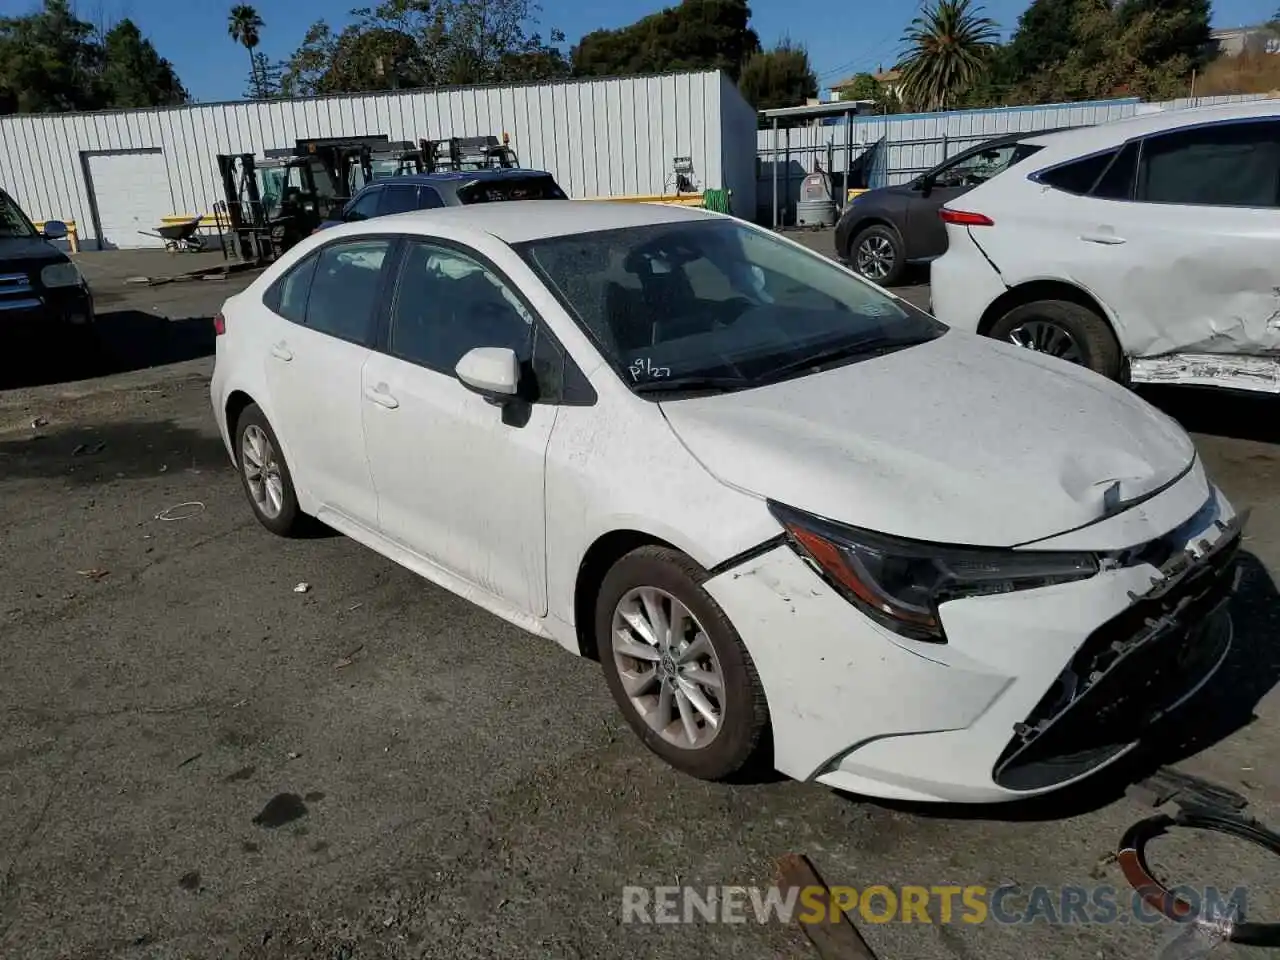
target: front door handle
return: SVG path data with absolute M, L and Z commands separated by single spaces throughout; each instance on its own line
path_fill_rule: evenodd
M 293 360 L 293 354 L 288 348 L 286 343 L 282 341 L 272 345 L 271 350 L 272 355 L 278 359 L 287 362 Z
M 366 387 L 364 391 L 366 398 L 380 405 L 389 409 L 396 409 L 399 405 L 398 401 L 395 397 L 391 395 L 385 383 L 380 383 L 376 388 L 371 386 Z
M 1112 233 L 1087 233 L 1081 235 L 1079 239 L 1086 242 L 1102 245 L 1120 245 L 1126 242 L 1125 238 L 1119 237 Z

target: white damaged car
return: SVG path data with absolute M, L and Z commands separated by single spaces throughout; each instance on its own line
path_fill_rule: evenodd
M 518 626 L 601 661 L 609 689 L 642 742 L 677 768 L 702 778 L 728 778 L 765 759 L 787 775 L 869 795 L 941 801 L 998 801 L 1054 790 L 1096 771 L 1131 749 L 1155 720 L 1207 682 L 1233 640 L 1228 604 L 1242 520 L 1206 476 L 1190 439 L 1173 421 L 1121 387 L 1081 367 L 952 329 L 796 243 L 728 217 L 672 206 L 557 201 L 404 214 L 330 229 L 299 244 L 226 304 L 219 318 L 212 408 L 257 519 L 282 536 L 314 517 Z

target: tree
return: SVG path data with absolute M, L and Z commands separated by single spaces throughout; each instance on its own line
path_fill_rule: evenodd
M 40 9 L 24 16 L 0 18 L 0 113 L 24 112 L 47 113 L 66 111 L 168 105 L 186 102 L 188 96 L 169 62 L 161 57 L 132 21 L 123 20 L 111 27 L 96 28 L 76 16 L 67 0 L 46 0 Z
M 881 87 L 872 74 L 864 72 L 853 76 L 849 83 L 838 88 L 843 98 L 855 100 L 876 100 L 880 94 Z
M 745 99 L 758 110 L 804 105 L 806 99 L 817 95 L 817 82 L 806 49 L 792 43 L 789 38 L 784 38 L 771 50 L 752 54 L 743 66 L 739 82 L 739 87 Z
M 1137 54 L 1142 63 L 1150 69 L 1184 57 L 1196 68 L 1203 66 L 1209 58 L 1211 39 L 1211 19 L 1210 0 L 1123 0 L 1115 8 L 1116 20 L 1121 31 L 1128 31 L 1145 18 L 1146 25 L 1142 32 L 1143 49 Z
M 253 55 L 253 61 L 246 90 L 243 95 L 245 99 L 264 99 L 277 98 L 283 95 L 283 65 L 271 61 L 265 53 L 258 52 Z
M 750 9 L 745 0 L 683 0 L 678 6 L 669 7 L 618 30 L 597 30 L 584 36 L 571 53 L 574 74 L 581 76 L 614 76 L 682 70 L 720 69 L 736 81 L 748 58 L 760 50 L 759 38 L 749 25 Z
M 107 30 L 102 39 L 103 61 L 101 80 L 106 100 L 112 107 L 123 109 L 184 104 L 189 100 L 189 95 L 177 76 L 171 63 L 159 55 L 154 46 L 131 20 L 126 18 Z
M 1020 15 L 1017 27 L 1009 43 L 1004 49 L 1011 82 L 1018 83 L 1034 76 L 1037 72 L 1062 62 L 1069 56 L 1077 42 L 1077 8 L 1070 0 L 1036 0 Z
M 937 110 L 953 106 L 982 75 L 987 67 L 987 57 L 998 40 L 998 28 L 994 21 L 981 15 L 981 6 L 974 7 L 973 0 L 936 0 L 921 16 L 914 18 L 902 38 L 908 49 L 896 68 L 902 73 L 902 97 L 912 109 Z
M 228 33 L 232 40 L 245 48 L 249 55 L 251 71 L 249 75 L 257 97 L 265 99 L 267 95 L 261 79 L 255 79 L 257 66 L 254 54 L 255 48 L 259 45 L 264 22 L 254 7 L 244 4 L 239 4 L 231 8 L 228 19 Z

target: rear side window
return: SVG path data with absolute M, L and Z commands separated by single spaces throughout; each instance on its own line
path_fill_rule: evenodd
M 274 312 L 288 320 L 300 324 L 305 323 L 309 292 L 318 257 L 315 253 L 305 259 L 273 284 L 264 297 L 264 303 Z
M 339 243 L 324 248 L 319 254 L 306 311 L 306 326 L 341 339 L 357 343 L 368 343 L 372 320 L 381 283 L 382 267 L 392 243 L 390 239 L 382 238 Z
M 1153 136 L 1144 141 L 1138 175 L 1137 198 L 1142 201 L 1171 204 L 1273 208 L 1280 204 L 1280 121 L 1266 120 L 1209 125 Z
M 383 197 L 380 209 L 380 215 L 388 215 L 413 211 L 419 209 L 418 186 L 410 184 L 400 184 L 398 185 L 388 185 L 382 189 Z
M 419 192 L 418 209 L 433 209 L 445 206 L 444 202 L 437 190 L 429 186 L 421 186 Z
M 1119 200 L 1126 201 L 1132 198 L 1134 181 L 1137 169 L 1140 146 L 1136 140 L 1124 146 L 1100 178 L 1092 191 L 1091 196 L 1101 199 Z
M 535 200 L 568 199 L 563 191 L 550 175 L 541 177 L 513 178 L 497 180 L 478 181 L 459 190 L 458 197 L 463 205 L 487 202 L 498 202 L 512 200 Z
M 1037 174 L 1036 179 L 1041 183 L 1069 193 L 1080 195 L 1089 193 L 1115 157 L 1119 151 L 1112 150 L 1104 153 L 1092 155 L 1051 168 Z

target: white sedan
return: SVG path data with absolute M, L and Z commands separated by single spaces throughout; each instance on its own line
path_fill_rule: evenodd
M 556 201 L 412 213 L 338 227 L 303 241 L 226 304 L 219 318 L 211 403 L 256 518 L 282 536 L 316 518 L 451 591 L 572 652 L 598 658 L 614 698 L 643 743 L 680 770 L 707 779 L 731 778 L 768 763 L 786 775 L 868 795 L 942 801 L 995 801 L 1051 791 L 1099 769 L 1128 751 L 1158 717 L 1201 687 L 1232 643 L 1227 600 L 1242 521 L 1207 477 L 1184 430 L 1128 391 L 1080 367 L 949 328 L 838 265 L 770 232 L 724 216 L 672 206 Z

